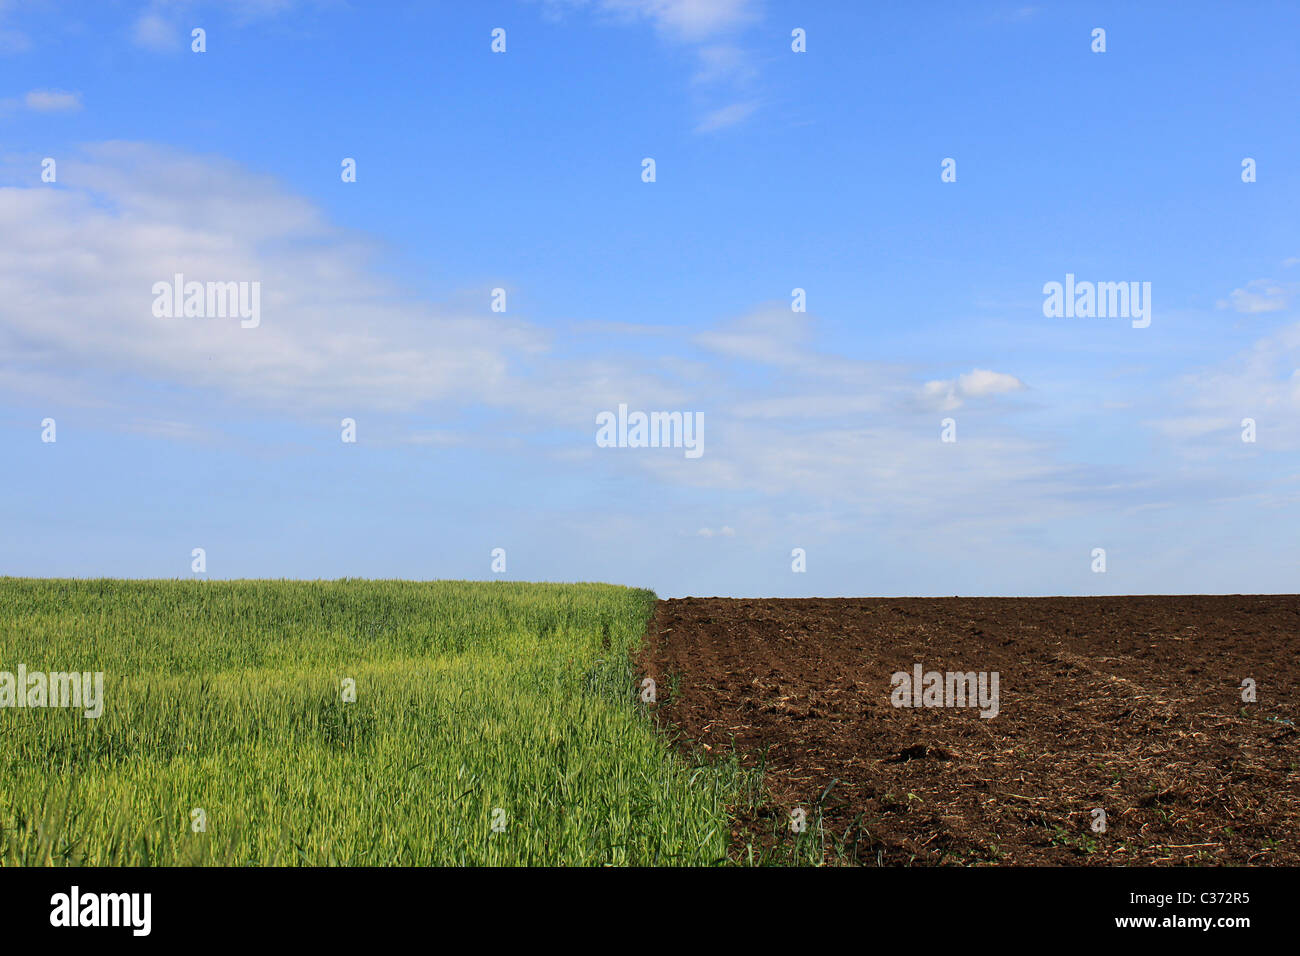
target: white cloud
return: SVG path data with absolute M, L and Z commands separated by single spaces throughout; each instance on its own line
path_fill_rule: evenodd
M 88 162 L 69 157 L 59 166 L 64 189 L 0 188 L 0 233 L 6 234 L 6 254 L 0 265 L 0 385 L 19 385 L 32 367 L 75 379 L 86 369 L 208 391 L 230 400 L 255 403 L 290 417 L 305 409 L 335 408 L 340 400 L 357 407 L 413 408 L 430 401 L 488 399 L 506 378 L 511 355 L 543 348 L 545 335 L 501 316 L 449 314 L 407 297 L 369 270 L 370 249 L 329 226 L 312 206 L 237 166 L 147 146 L 117 143 L 90 148 Z M 262 326 L 243 330 L 237 320 L 154 318 L 152 285 L 179 273 L 199 281 L 260 281 Z
M 736 404 L 731 411 L 739 418 L 768 419 L 841 419 L 846 416 L 875 413 L 884 410 L 887 404 L 886 395 L 875 393 L 843 394 L 811 394 L 755 399 Z
M 950 411 L 961 407 L 966 400 L 1005 394 L 1025 389 L 1024 383 L 1015 376 L 983 369 L 976 369 L 960 375 L 954 380 L 937 380 L 926 382 L 921 391 L 923 403 L 943 411 Z
M 165 19 L 157 13 L 147 12 L 136 20 L 133 28 L 132 37 L 135 44 L 141 47 L 158 52 L 169 52 L 183 49 L 186 37 L 178 25 Z
M 1261 279 L 1248 282 L 1244 288 L 1233 289 L 1227 300 L 1220 299 L 1217 304 L 1220 309 L 1231 309 L 1237 312 L 1247 314 L 1255 314 L 1285 310 L 1295 289 L 1272 280 Z
M 465 436 L 445 430 L 423 430 L 409 433 L 403 437 L 403 441 L 410 444 L 446 447 L 451 447 L 465 444 Z
M 1012 375 L 981 369 L 976 369 L 958 376 L 957 383 L 958 390 L 966 397 L 982 397 L 1022 390 L 1026 387 L 1019 379 Z
M 1249 348 L 1216 364 L 1185 376 L 1176 383 L 1173 403 L 1180 411 L 1154 423 L 1161 432 L 1181 442 L 1187 454 L 1199 456 L 1205 451 L 1195 440 L 1205 439 L 1219 451 L 1256 447 L 1271 451 L 1300 449 L 1300 324 L 1291 324 L 1255 341 Z M 1240 441 L 1241 423 L 1244 418 L 1255 418 L 1260 433 L 1255 447 Z
M 82 108 L 81 94 L 77 92 L 69 92 L 58 90 L 32 90 L 25 95 L 24 102 L 28 109 L 38 112 L 67 112 L 76 111 Z
M 178 441 L 197 441 L 210 440 L 211 436 L 207 431 L 191 423 L 156 419 L 139 419 L 126 422 L 121 426 L 123 430 L 135 434 L 171 442 Z
M 194 18 L 206 8 L 196 0 L 153 0 L 132 26 L 132 40 L 137 46 L 157 52 L 165 53 L 188 49 L 191 42 L 191 30 L 197 26 L 204 26 L 203 22 L 194 22 Z M 299 0 L 224 0 L 223 6 L 229 10 L 235 26 L 245 26 L 260 20 L 281 15 L 300 5 Z
M 1031 5 L 1024 5 L 1013 9 L 1008 9 L 1001 12 L 994 18 L 1009 22 L 1022 21 L 1031 19 L 1037 16 L 1041 11 L 1039 7 Z
M 31 48 L 31 41 L 28 35 L 21 30 L 4 27 L 0 22 L 0 55 L 22 54 Z M 8 0 L 0 0 L 0 21 L 6 16 L 8 10 L 12 8 Z
M 641 456 L 637 461 L 660 480 L 708 490 L 762 495 L 772 505 L 808 508 L 819 502 L 834 513 L 836 521 L 855 521 L 870 516 L 916 528 L 941 526 L 949 530 L 958 525 L 993 520 L 1002 526 L 1033 523 L 1070 513 L 1083 514 L 1100 478 L 1054 461 L 1041 443 L 1015 438 L 996 429 L 982 434 L 978 441 L 941 442 L 938 422 L 919 423 L 902 417 L 856 426 L 847 419 L 811 430 L 791 430 L 768 423 L 731 422 L 710 424 L 715 438 L 702 458 L 685 464 L 667 456 Z
M 198 441 L 206 411 L 214 424 L 240 418 L 240 408 L 274 421 L 337 422 L 340 414 L 436 412 L 412 430 L 390 415 L 371 416 L 368 435 L 438 447 L 458 444 L 537 456 L 539 446 L 556 466 L 601 469 L 659 484 L 787 496 L 794 502 L 833 501 L 858 517 L 873 514 L 884 500 L 917 525 L 968 520 L 1001 509 L 1027 521 L 1078 493 L 1078 483 L 1047 459 L 1041 446 L 1006 436 L 991 422 L 977 442 L 942 445 L 936 423 L 916 408 L 917 385 L 908 370 L 816 350 L 812 319 L 777 302 L 695 336 L 660 326 L 661 357 L 649 352 L 637 328 L 612 324 L 606 332 L 635 344 L 627 350 L 564 358 L 548 332 L 484 309 L 474 314 L 449 312 L 414 298 L 370 266 L 373 249 L 327 221 L 313 205 L 237 164 L 141 144 L 108 143 L 61 162 L 60 190 L 32 186 L 0 189 L 0 231 L 9 238 L 0 266 L 0 389 L 41 400 L 102 402 L 144 434 Z M 594 455 L 595 414 L 624 402 L 635 408 L 698 410 L 706 416 L 706 452 L 701 459 L 641 453 Z M 244 330 L 235 319 L 155 319 L 152 285 L 179 272 L 199 281 L 261 281 L 262 325 Z M 969 399 L 1020 388 L 1014 376 L 977 369 L 948 383 L 956 395 Z M 466 430 L 456 413 L 501 416 L 491 428 Z M 703 525 L 707 533 L 731 538 L 735 527 Z M 1041 495 L 1038 512 L 1020 505 Z M 705 358 L 687 355 L 693 344 Z
M 957 396 L 955 383 L 951 381 L 941 381 L 937 380 L 928 382 L 923 386 L 921 395 L 924 403 L 941 411 L 949 411 L 954 410 L 962 405 L 961 399 Z
M 757 78 L 758 71 L 753 64 L 751 53 L 731 44 L 714 44 L 698 48 L 699 67 L 691 81 L 699 86 L 723 82 L 729 82 L 739 85 L 744 85 Z
M 727 35 L 756 20 L 758 16 L 757 0 L 542 0 L 546 14 L 557 17 L 572 9 L 590 9 L 620 22 L 650 22 L 661 35 L 672 41 L 695 46 L 699 64 L 691 83 L 699 92 L 706 87 L 730 87 L 730 99 L 743 95 L 746 99 L 711 108 L 696 122 L 696 133 L 709 133 L 739 124 L 754 114 L 759 104 L 750 91 L 758 76 L 753 55 L 726 39 Z
M 730 105 L 713 111 L 705 115 L 696 126 L 696 132 L 704 133 L 717 131 L 741 123 L 754 113 L 758 106 L 757 102 L 749 101 Z
M 649 21 L 659 30 L 675 39 L 691 42 L 697 42 L 747 23 L 755 17 L 755 0 L 597 0 L 596 9 L 619 17 Z M 565 4 L 551 4 L 553 9 L 559 6 L 586 6 L 586 0 L 570 0 Z
M 572 323 L 570 327 L 575 333 L 586 335 L 663 336 L 676 331 L 675 327 L 666 325 L 649 325 L 616 321 L 592 320 L 583 320 Z
M 728 357 L 775 365 L 801 364 L 807 360 L 805 349 L 810 333 L 810 319 L 807 313 L 795 313 L 788 306 L 774 305 L 756 310 L 719 328 L 695 336 L 694 341 L 704 348 Z
M 21 31 L 15 30 L 0 30 L 0 55 L 9 55 L 22 53 L 28 50 L 31 45 L 29 37 Z
M 708 527 L 702 527 L 696 532 L 697 536 L 711 538 L 715 536 L 735 537 L 735 530 L 728 526 L 724 526 L 716 531 Z

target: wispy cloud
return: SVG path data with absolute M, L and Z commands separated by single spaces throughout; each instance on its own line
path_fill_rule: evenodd
M 752 0 L 544 0 L 552 13 L 561 13 L 568 9 L 590 8 L 614 18 L 629 21 L 648 21 L 657 29 L 671 38 L 688 42 L 698 42 L 752 21 L 756 15 L 756 3 Z
M 32 45 L 31 40 L 27 33 L 19 29 L 9 27 L 0 22 L 0 55 L 14 55 L 23 53 L 30 49 Z M 6 0 L 0 0 L 0 21 L 4 18 L 12 7 Z
M 731 43 L 722 43 L 699 47 L 697 52 L 699 63 L 698 71 L 692 77 L 692 83 L 703 85 L 727 82 L 739 85 L 746 85 L 757 78 L 758 72 L 751 53 Z
M 138 46 L 155 52 L 168 53 L 187 49 L 191 39 L 190 32 L 193 28 L 205 24 L 191 21 L 202 12 L 212 9 L 194 0 L 152 0 L 131 26 L 131 40 Z M 301 0 L 224 0 L 222 6 L 230 15 L 235 25 L 244 25 L 284 14 L 301 5 Z
M 1039 6 L 1027 5 L 1011 6 L 1001 9 L 994 15 L 994 19 L 1005 22 L 1023 22 L 1034 18 L 1042 11 Z
M 24 104 L 30 110 L 37 112 L 68 112 L 77 111 L 82 108 L 82 98 L 80 92 L 70 92 L 58 90 L 34 90 L 27 93 L 24 98 Z
M 1220 309 L 1231 309 L 1237 312 L 1247 314 L 1255 314 L 1285 310 L 1295 292 L 1294 286 L 1283 284 L 1270 279 L 1260 279 L 1249 282 L 1242 288 L 1234 289 L 1227 298 L 1218 300 L 1217 304 Z
M 770 305 L 753 311 L 730 322 L 720 328 L 698 334 L 694 340 L 699 346 L 727 357 L 775 365 L 803 364 L 806 360 L 805 347 L 810 339 L 812 318 L 806 313 L 795 313 L 788 306 Z
M 489 396 L 506 374 L 510 352 L 540 347 L 542 334 L 499 316 L 450 314 L 406 297 L 369 271 L 370 248 L 332 228 L 314 208 L 239 166 L 138 144 L 111 143 L 89 148 L 88 159 L 69 158 L 61 163 L 68 189 L 0 188 L 0 231 L 10 238 L 0 272 L 0 385 L 14 383 L 16 374 L 34 367 L 75 377 L 87 366 L 144 380 L 213 391 L 231 401 L 269 404 L 288 416 L 310 409 L 331 408 L 341 394 L 358 406 L 402 409 L 449 396 Z M 155 318 L 151 286 L 178 273 L 199 281 L 262 283 L 262 325 L 242 330 L 237 321 Z
M 542 0 L 548 13 L 559 18 L 571 10 L 587 9 L 612 22 L 630 23 L 649 22 L 667 41 L 694 46 L 699 65 L 690 80 L 700 98 L 718 99 L 722 94 L 734 99 L 743 94 L 745 99 L 707 110 L 694 126 L 697 133 L 709 133 L 740 124 L 755 113 L 760 103 L 751 94 L 759 74 L 753 54 L 736 43 L 730 38 L 759 19 L 759 6 L 755 0 Z
M 1025 384 L 1015 376 L 984 369 L 975 369 L 950 380 L 935 380 L 927 382 L 922 389 L 922 397 L 926 403 L 943 411 L 950 411 L 961 407 L 966 400 L 1001 395 L 1024 390 Z
M 132 39 L 137 46 L 157 52 L 171 52 L 184 49 L 184 35 L 178 24 L 154 12 L 146 12 L 135 21 L 132 31 Z
M 30 38 L 24 32 L 17 30 L 0 30 L 0 55 L 11 55 L 26 52 L 31 46 Z
M 755 101 L 732 104 L 708 113 L 696 126 L 696 132 L 704 133 L 713 132 L 740 124 L 752 115 L 759 106 Z
M 1087 482 L 1052 462 L 1041 446 L 989 424 L 978 441 L 956 447 L 940 444 L 937 422 L 915 396 L 926 389 L 910 370 L 818 350 L 813 318 L 776 302 L 694 335 L 665 326 L 652 327 L 667 355 L 646 355 L 641 326 L 607 322 L 603 334 L 638 344 L 572 358 L 547 330 L 484 309 L 474 314 L 446 311 L 408 294 L 374 268 L 369 245 L 328 222 L 314 206 L 237 164 L 141 144 L 109 143 L 63 162 L 67 187 L 0 188 L 0 230 L 12 239 L 0 266 L 0 390 L 46 396 L 79 387 L 119 408 L 146 433 L 182 441 L 201 435 L 202 411 L 191 430 L 180 407 L 208 409 L 217 423 L 250 408 L 282 420 L 318 423 L 339 410 L 415 413 L 438 409 L 437 428 L 392 429 L 387 440 L 438 447 L 492 444 L 498 452 L 536 455 L 539 441 L 558 467 L 607 469 L 681 487 L 837 501 L 847 514 L 869 515 L 885 500 L 903 503 L 914 525 L 971 520 L 1002 510 L 1028 522 L 1080 495 Z M 698 410 L 708 417 L 709 451 L 699 462 L 653 455 L 594 456 L 594 415 L 623 401 L 645 408 Z M 155 318 L 151 286 L 178 273 L 200 281 L 261 281 L 263 321 L 257 329 L 241 329 L 237 320 Z M 977 368 L 940 384 L 938 398 L 970 402 L 1020 389 L 1019 377 Z M 466 422 L 486 413 L 520 426 L 462 433 Z M 165 388 L 175 406 L 163 417 L 155 411 L 157 387 Z M 704 522 L 704 536 L 731 537 L 727 528 Z M 781 393 L 771 393 L 769 369 L 781 375 Z M 959 495 L 950 486 L 954 467 L 964 474 Z
M 1202 450 L 1194 440 L 1211 439 L 1215 449 L 1250 447 L 1241 442 L 1238 434 L 1243 418 L 1255 418 L 1260 431 L 1256 447 L 1268 450 L 1300 450 L 1300 324 L 1291 324 L 1278 329 L 1225 360 L 1182 376 L 1175 385 L 1172 405 L 1180 411 L 1156 422 L 1156 427 L 1166 435 L 1183 441 L 1182 448 L 1189 455 L 1200 456 Z
M 696 535 L 700 537 L 711 538 L 716 536 L 731 537 L 735 537 L 735 530 L 729 526 L 723 526 L 716 530 L 709 527 L 702 527 L 697 530 Z

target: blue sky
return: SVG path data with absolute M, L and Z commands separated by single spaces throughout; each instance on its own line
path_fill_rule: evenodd
M 1295 592 L 1300 484 L 1300 124 L 1300 9 L 1293 4 L 780 3 L 773 0 L 616 0 L 373 4 L 276 0 L 76 3 L 0 1 L 0 575 L 191 577 L 191 549 L 205 548 L 208 577 L 372 577 L 614 581 L 676 595 L 885 595 Z M 261 320 L 155 317 L 151 287 L 179 272 L 196 281 L 260 282 Z M 1150 327 L 1119 317 L 1045 318 L 1043 286 L 1073 273 L 1082 281 L 1151 283 Z M 617 408 L 702 414 L 705 451 L 596 446 L 596 416 Z M 341 419 L 357 421 L 357 442 L 341 442 Z M 506 573 L 491 572 L 492 549 L 506 549 Z M 191 52 L 192 28 L 206 30 L 206 52 Z M 356 182 L 341 181 L 342 159 L 356 159 Z M 506 52 L 491 51 L 493 28 L 506 30 Z M 1242 419 L 1256 420 L 1256 442 L 1242 442 Z M 791 50 L 793 29 L 806 30 L 806 53 Z M 956 442 L 941 442 L 943 419 L 956 421 Z M 792 571 L 792 549 L 805 549 L 807 571 Z M 506 312 L 491 310 L 494 288 L 506 289 Z M 1093 572 L 1093 549 L 1106 549 L 1106 573 Z M 792 289 L 806 290 L 807 311 L 792 310 Z M 956 182 L 940 180 L 945 158 L 956 160 Z M 1255 160 L 1257 181 L 1242 182 L 1243 159 Z

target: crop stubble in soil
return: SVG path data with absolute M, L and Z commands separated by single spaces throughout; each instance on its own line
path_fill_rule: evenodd
M 751 767 L 764 753 L 768 802 L 737 809 L 731 852 L 739 856 L 749 842 L 776 854 L 787 841 L 789 809 L 805 807 L 810 828 L 820 820 L 827 863 L 1159 864 L 1300 864 L 1300 595 L 1070 598 L 746 599 L 693 598 L 659 601 L 639 661 L 659 687 L 655 718 L 692 754 L 719 757 L 732 747 Z M 973 709 L 893 707 L 891 675 L 919 663 L 927 670 L 1000 673 L 1000 713 L 988 720 Z M 1243 704 L 1241 686 L 1246 677 L 1258 684 L 1258 702 Z M 1092 831 L 1094 807 L 1106 810 L 1106 832 Z

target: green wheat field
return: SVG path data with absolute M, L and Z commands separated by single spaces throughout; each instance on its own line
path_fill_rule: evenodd
M 642 710 L 629 657 L 644 630 L 655 596 L 647 591 L 605 585 L 374 581 L 139 581 L 0 578 L 0 671 L 104 671 L 104 714 L 88 720 L 78 708 L 0 709 L 0 862 L 7 865 L 708 865 L 727 861 L 727 806 L 737 798 L 740 770 L 685 766 Z M 344 701 L 346 681 L 355 681 L 355 702 Z

